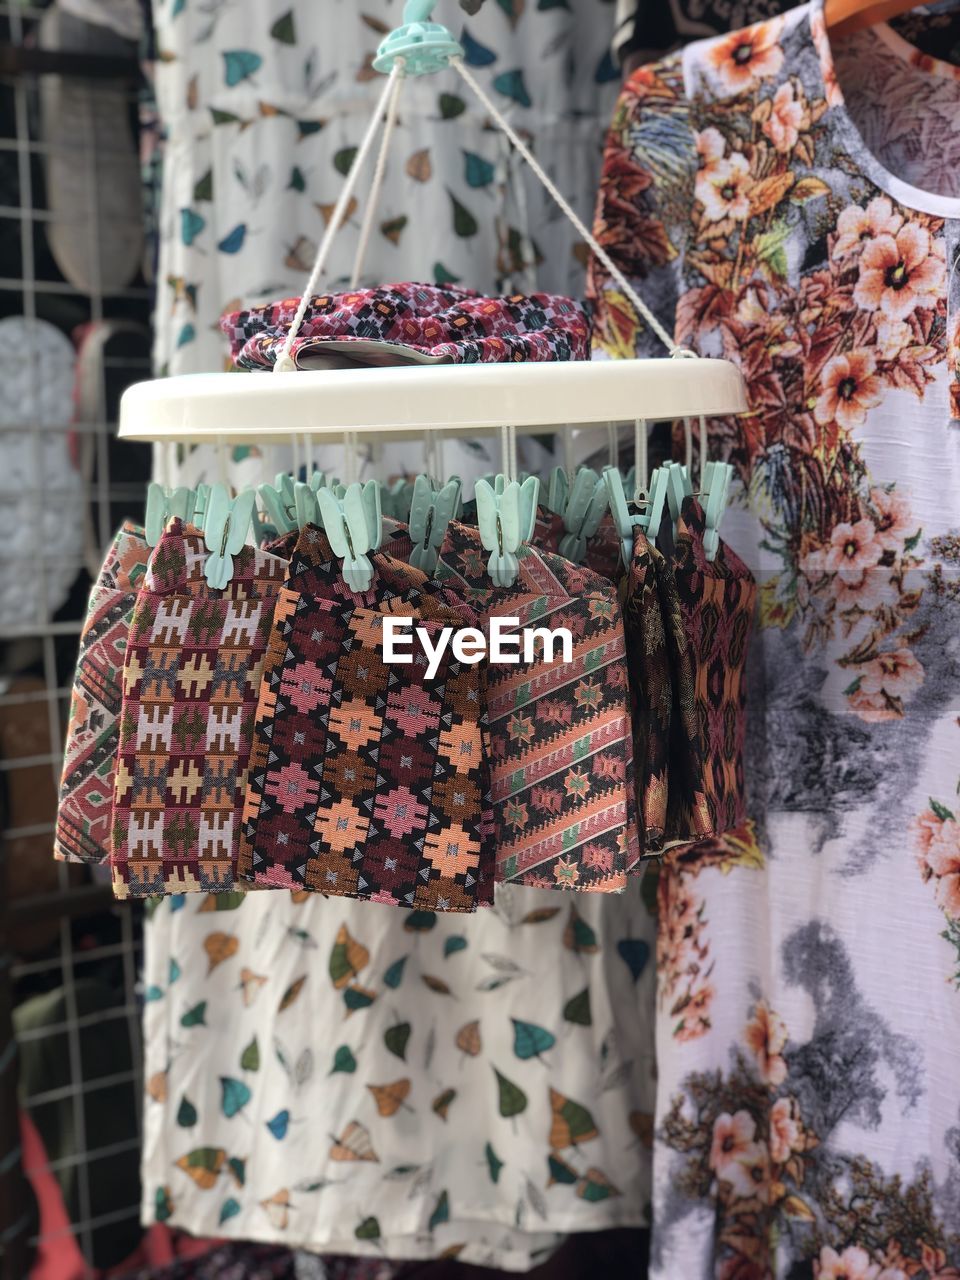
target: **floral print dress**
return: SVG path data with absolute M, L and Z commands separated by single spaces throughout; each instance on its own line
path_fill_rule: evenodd
M 712 424 L 711 453 L 733 463 L 740 484 L 723 535 L 759 578 L 759 627 L 750 645 L 746 772 L 750 819 L 726 837 L 666 859 L 659 881 L 657 1053 L 653 1274 L 657 1280 L 795 1280 L 955 1280 L 960 1273 L 960 650 L 960 460 L 956 263 L 960 240 L 960 72 L 883 26 L 834 42 L 817 2 L 744 32 L 699 44 L 631 75 L 609 134 L 595 230 L 683 345 L 737 362 L 747 379 L 750 412 Z M 663 354 L 599 266 L 593 273 L 600 355 Z M 946 18 L 933 17 L 941 49 L 952 46 Z

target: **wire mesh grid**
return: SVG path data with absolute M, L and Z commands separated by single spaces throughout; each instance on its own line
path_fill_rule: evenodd
M 28 491 L 19 495 L 28 523 L 27 536 L 0 548 L 0 582 L 23 586 L 24 609 L 18 617 L 0 617 L 0 725 L 7 725 L 0 774 L 9 822 L 1 840 L 8 881 L 18 887 L 7 903 L 3 949 L 10 951 L 9 992 L 57 989 L 62 1018 L 17 1031 L 20 1054 L 42 1045 L 67 1057 L 66 1084 L 37 1091 L 21 1090 L 20 1103 L 29 1114 L 58 1103 L 73 1133 L 69 1151 L 48 1157 L 45 1170 L 56 1176 L 69 1172 L 72 1190 L 69 1228 L 93 1275 L 93 1233 L 111 1224 L 139 1217 L 139 1188 L 134 1181 L 108 1214 L 95 1212 L 91 1181 L 96 1164 L 139 1146 L 136 1133 L 121 1141 L 105 1141 L 88 1121 L 91 1096 L 109 1097 L 121 1086 L 132 1090 L 139 1120 L 142 1067 L 137 989 L 141 923 L 133 909 L 112 907 L 108 885 L 74 867 L 50 864 L 53 830 L 53 802 L 59 782 L 71 674 L 91 575 L 121 516 L 142 510 L 144 459 L 130 467 L 115 439 L 110 400 L 123 384 L 150 375 L 146 341 L 150 291 L 142 280 L 111 293 L 76 288 L 58 271 L 45 243 L 54 214 L 47 206 L 44 165 L 58 148 L 43 137 L 39 99 L 41 75 L 53 73 L 36 61 L 38 27 L 46 8 L 22 3 L 0 3 L 0 225 L 4 250 L 0 276 L 0 316 L 57 325 L 62 331 L 112 321 L 144 338 L 115 354 L 105 342 L 97 365 L 95 394 L 82 402 L 75 420 L 52 425 L 33 411 L 38 394 L 8 404 L 0 419 L 0 458 L 14 445 L 27 463 Z M 84 534 L 65 550 L 48 553 L 50 525 L 66 497 L 44 473 L 52 446 L 79 459 Z M 108 1073 L 84 1051 L 84 1032 L 122 1022 L 129 1047 L 120 1070 Z M 109 963 L 123 995 L 109 1008 L 83 1013 L 77 992 L 86 974 Z M 24 1257 L 39 1238 L 27 1239 L 26 1217 L 1 1224 L 0 1258 Z M 16 384 L 37 393 L 51 373 L 39 346 L 27 350 Z M 39 748 L 19 755 L 8 742 L 22 722 L 41 729 Z M 81 243 L 94 257 L 87 265 L 90 279 L 102 280 L 99 234 L 84 234 Z M 77 921 L 109 916 L 109 927 L 80 938 Z M 18 821 L 11 795 L 31 794 L 29 821 Z M 37 949 L 16 942 L 41 928 L 50 943 Z M 69 162 L 78 167 L 94 165 L 96 156 L 71 151 Z M 123 89 L 135 111 L 137 79 L 130 73 Z M 17 1158 L 16 1150 L 2 1152 L 2 1175 Z M 38 849 L 47 853 L 42 875 L 34 881 Z M 68 75 L 81 64 L 62 61 Z M 89 204 L 75 213 L 90 220 Z M 59 207 L 55 218 L 63 226 L 65 211 Z M 96 182 L 86 184 L 96 200 Z M 15 678 L 28 669 L 32 679 Z

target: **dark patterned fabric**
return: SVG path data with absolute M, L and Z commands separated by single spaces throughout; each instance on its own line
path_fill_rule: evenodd
M 752 23 L 776 16 L 791 8 L 797 0 L 668 0 L 618 0 L 613 46 L 615 55 L 622 64 L 639 55 L 655 56 L 682 44 L 711 35 L 735 31 Z
M 146 1266 L 118 1276 L 116 1280 L 301 1280 L 296 1254 L 282 1246 L 245 1242 L 223 1242 L 199 1257 L 183 1258 L 166 1265 Z
M 490 836 L 488 743 L 480 667 L 456 662 L 447 648 L 435 677 L 427 678 L 424 652 L 415 640 L 412 665 L 387 664 L 383 655 L 383 620 L 388 615 L 411 617 L 434 637 L 441 628 L 475 625 L 475 617 L 410 566 L 381 552 L 372 556 L 375 581 L 365 594 L 347 590 L 323 532 L 310 525 L 301 534 L 275 612 L 257 710 L 249 779 L 244 808 L 240 872 L 262 885 L 296 888 L 432 910 L 469 911 L 492 899 L 493 855 Z
M 631 731 L 623 625 L 614 587 L 596 575 L 557 556 L 528 549 L 520 559 L 520 573 L 513 588 L 492 588 L 478 531 L 454 521 L 441 550 L 437 578 L 456 587 L 487 623 L 494 616 L 519 618 L 519 627 L 569 627 L 573 638 L 572 663 L 545 663 L 541 651 L 532 663 L 487 666 L 487 691 L 492 749 L 491 773 L 496 829 L 497 879 L 534 886 L 611 892 L 623 888 L 640 855 L 636 822 Z
M 591 328 L 585 308 L 573 299 L 541 293 L 492 298 L 453 285 L 439 286 L 409 282 L 312 298 L 291 351 L 298 364 L 331 344 L 382 343 L 394 348 L 397 363 L 415 353 L 446 363 L 589 360 Z M 235 312 L 221 319 L 221 327 L 231 342 L 231 356 L 240 369 L 272 368 L 284 342 L 301 299 L 289 298 L 257 308 Z
M 91 594 L 80 640 L 65 748 L 54 843 L 54 857 L 60 861 L 102 863 L 110 855 L 111 823 L 124 654 L 138 586 L 144 575 L 149 554 L 142 528 L 127 521 L 114 538 Z
M 112 869 L 116 897 L 138 897 L 167 892 L 231 890 L 235 885 L 240 810 L 268 629 L 287 564 L 277 557 L 246 547 L 234 558 L 234 576 L 225 591 L 211 591 L 202 575 L 206 554 L 201 535 L 174 520 L 156 548 L 134 608 L 123 670 L 123 693 L 114 799 Z
M 588 568 L 598 575 L 611 581 L 618 581 L 622 574 L 621 550 L 619 536 L 612 518 L 608 513 L 601 521 L 596 533 L 588 539 L 584 562 Z
M 559 544 L 565 534 L 564 518 L 541 503 L 537 509 L 536 519 L 531 544 L 539 550 L 555 554 L 559 552 Z M 463 523 L 475 524 L 477 519 L 475 502 L 470 504 L 470 519 L 465 519 Z
M 746 720 L 744 672 L 757 595 L 757 585 L 749 569 L 723 541 L 713 562 L 707 560 L 703 544 L 705 517 L 696 498 L 686 498 L 677 527 L 672 575 L 688 651 L 692 660 L 695 733 L 691 729 L 689 690 L 680 690 L 680 733 L 676 736 L 670 766 L 668 833 L 671 842 L 684 842 L 690 832 L 702 838 L 720 835 L 739 826 L 746 819 L 743 756 Z M 673 591 L 667 581 L 667 595 L 673 612 Z M 681 679 L 686 683 L 686 662 L 680 667 Z
M 643 856 L 653 856 L 663 851 L 666 824 L 671 723 L 674 697 L 671 668 L 658 584 L 665 571 L 663 557 L 638 528 L 635 534 L 633 559 L 621 582 L 621 596 L 627 641 L 626 650 L 630 686 L 638 815 Z

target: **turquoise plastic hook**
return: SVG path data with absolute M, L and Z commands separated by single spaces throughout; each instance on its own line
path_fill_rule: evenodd
M 672 522 L 675 530 L 681 512 L 684 499 L 692 494 L 692 487 L 686 467 L 682 464 L 671 461 L 663 463 L 663 469 L 666 475 L 666 496 Z
M 635 532 L 637 528 L 644 529 L 646 525 L 646 518 L 644 514 L 631 514 L 628 505 L 621 472 L 615 466 L 607 466 L 603 472 L 603 479 L 607 487 L 610 511 L 620 539 L 622 560 L 625 566 L 629 567 L 633 560 L 635 543 Z
M 648 513 L 644 516 L 644 527 L 649 543 L 654 544 L 658 537 L 667 495 L 667 475 L 665 467 L 661 467 L 655 470 L 650 478 L 650 484 L 648 502 Z
M 553 513 L 562 517 L 565 513 L 569 497 L 570 489 L 569 477 L 563 467 L 557 466 L 551 472 L 546 501 L 546 505 Z
M 222 590 L 228 586 L 233 575 L 233 558 L 243 548 L 252 521 L 256 495 L 252 489 L 245 490 L 232 499 L 225 485 L 211 485 L 204 536 L 205 543 L 210 553 L 204 568 L 204 575 L 211 589 Z
M 410 565 L 430 575 L 436 570 L 439 551 L 451 520 L 455 518 L 460 507 L 461 481 L 454 477 L 438 490 L 434 490 L 432 483 L 426 475 L 418 475 L 415 481 L 409 519 L 409 533 L 414 546 L 409 559 Z
M 515 582 L 519 569 L 518 553 L 522 544 L 531 538 L 535 524 L 540 481 L 536 476 L 530 477 L 521 485 L 514 481 L 507 483 L 498 475 L 496 484 L 492 486 L 484 480 L 478 480 L 475 485 L 479 531 L 484 548 L 491 553 L 488 562 L 488 569 L 495 585 L 509 587 Z
M 706 529 L 704 535 L 704 547 L 707 560 L 711 562 L 715 560 L 719 546 L 719 526 L 728 501 L 729 490 L 733 474 L 733 468 L 731 464 L 719 462 L 708 462 L 704 468 L 705 510 Z
M 587 540 L 595 534 L 608 507 L 608 490 L 604 480 L 591 469 L 584 467 L 578 471 L 569 495 L 564 518 L 566 533 L 559 543 L 559 553 L 574 563 L 580 563 L 586 551 Z
M 451 59 L 465 56 L 463 48 L 446 27 L 431 20 L 435 0 L 407 0 L 404 10 L 404 23 L 385 37 L 379 46 L 372 64 L 375 70 L 387 74 L 392 71 L 398 58 L 403 60 L 403 72 L 408 76 L 419 76 L 440 71 L 448 67 Z
M 283 534 L 291 531 L 297 527 L 296 518 L 296 498 L 292 479 L 287 473 L 278 473 L 274 485 L 266 484 L 259 485 L 256 491 L 278 533 Z
M 205 483 L 201 483 L 196 486 L 192 523 L 202 531 L 205 529 L 211 489 L 211 485 Z
M 373 567 L 367 554 L 380 548 L 383 532 L 379 482 L 370 480 L 363 484 L 356 482 L 347 486 L 341 497 L 329 487 L 320 487 L 316 494 L 321 521 L 334 554 L 343 560 L 342 577 L 352 591 L 362 593 L 369 589 L 373 578 Z
M 188 522 L 192 521 L 195 509 L 196 495 L 193 489 L 186 487 L 179 487 L 168 491 L 155 482 L 148 485 L 145 518 L 145 539 L 148 546 L 156 546 L 169 520 L 176 517 Z

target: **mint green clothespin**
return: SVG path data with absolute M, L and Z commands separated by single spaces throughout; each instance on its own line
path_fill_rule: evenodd
M 667 496 L 667 475 L 665 467 L 655 469 L 650 478 L 647 505 L 647 510 L 644 514 L 642 526 L 650 543 L 655 544 L 658 538 Z
M 307 482 L 298 481 L 293 484 L 294 503 L 297 526 L 302 530 L 307 524 L 320 524 L 320 514 L 317 496 L 319 490 L 328 486 L 328 479 L 325 472 L 314 471 Z M 330 483 L 334 488 L 340 484 L 338 480 L 331 478 Z
M 566 532 L 559 545 L 559 553 L 574 563 L 579 563 L 585 554 L 588 538 L 595 534 L 608 507 L 608 490 L 604 480 L 590 468 L 582 467 L 578 472 L 571 487 L 564 516 L 564 524 Z
M 294 485 L 291 475 L 284 473 L 277 473 L 273 486 L 265 483 L 258 486 L 256 491 L 278 533 L 282 534 L 291 531 L 297 527 L 296 518 L 296 503 Z
M 373 576 L 373 567 L 368 557 L 369 552 L 379 549 L 383 536 L 380 486 L 376 480 L 370 480 L 363 484 L 356 482 L 346 486 L 341 497 L 330 487 L 319 488 L 317 492 L 320 520 L 335 555 L 343 559 L 342 577 L 352 591 L 360 593 L 369 589 Z
M 418 475 L 415 480 L 409 515 L 409 533 L 414 545 L 409 561 L 412 566 L 432 576 L 437 566 L 438 554 L 451 520 L 455 518 L 460 507 L 461 483 L 459 477 L 454 477 L 439 489 L 435 490 L 430 479 L 424 475 Z
M 145 538 L 148 546 L 156 546 L 169 520 L 177 516 L 188 523 L 193 519 L 196 495 L 193 489 L 186 487 L 178 487 L 168 491 L 161 485 L 154 482 L 148 485 L 145 518 Z
M 617 467 L 609 466 L 603 470 L 603 479 L 607 487 L 610 511 L 620 539 L 621 555 L 624 565 L 628 567 L 633 561 L 636 529 L 646 529 L 647 517 L 643 512 L 634 514 L 630 512 L 626 496 L 622 474 Z
M 192 523 L 200 530 L 204 531 L 208 511 L 211 488 L 210 484 L 202 483 L 196 486 Z
M 233 558 L 243 548 L 251 524 L 256 496 L 252 489 L 246 489 L 233 499 L 224 485 L 211 485 L 203 540 L 210 552 L 203 572 L 209 586 L 217 590 L 226 589 L 233 575 Z
M 719 546 L 719 526 L 728 502 L 729 490 L 733 474 L 733 468 L 731 464 L 719 462 L 706 462 L 703 479 L 705 520 L 704 547 L 707 560 L 711 562 L 715 560 Z
M 488 569 L 495 585 L 507 587 L 512 586 L 520 569 L 518 553 L 522 544 L 529 541 L 534 529 L 540 481 L 536 476 L 529 477 L 522 485 L 515 481 L 507 483 L 503 476 L 497 476 L 497 485 L 491 485 L 484 480 L 478 480 L 475 487 L 479 530 L 484 548 L 491 553 L 488 563 Z
M 551 472 L 547 493 L 546 504 L 550 511 L 562 517 L 565 513 L 569 498 L 570 488 L 569 478 L 564 468 L 557 465 Z
M 664 462 L 662 469 L 666 476 L 666 498 L 675 533 L 678 520 L 681 512 L 684 499 L 692 494 L 692 487 L 686 467 L 680 463 L 672 461 Z
M 320 513 L 316 495 L 317 491 L 308 483 L 297 481 L 294 485 L 294 495 L 297 526 L 302 530 L 307 524 L 320 524 Z
M 403 59 L 403 72 L 409 76 L 420 76 L 445 69 L 453 58 L 465 56 L 463 48 L 446 27 L 431 20 L 435 0 L 407 0 L 404 9 L 403 24 L 388 34 L 379 46 L 372 65 L 377 71 L 388 74 L 392 71 L 397 59 Z

